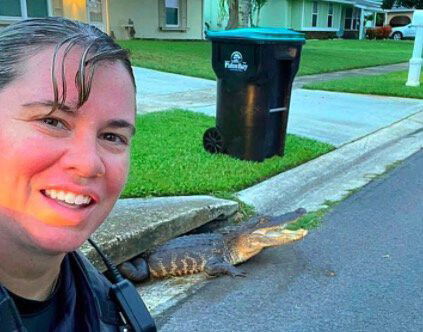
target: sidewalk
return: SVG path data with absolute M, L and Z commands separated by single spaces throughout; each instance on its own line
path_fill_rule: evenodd
M 423 148 L 423 101 L 419 100 L 316 91 L 312 91 L 295 88 L 311 77 L 301 77 L 295 84 L 292 97 L 288 131 L 334 144 L 339 148 L 334 151 L 238 193 L 238 198 L 255 207 L 258 213 L 279 214 L 293 210 L 298 207 L 304 207 L 311 211 L 324 207 L 327 200 L 341 200 L 352 190 L 359 188 L 385 172 L 386 168 Z M 157 244 L 187 232 L 213 220 L 229 218 L 235 214 L 238 208 L 237 203 L 205 196 L 120 200 L 105 223 L 93 236 L 102 248 L 118 263 L 130 258 Z M 140 113 L 157 111 L 172 107 L 177 107 L 214 115 L 216 82 L 139 68 L 134 68 L 138 85 L 138 108 Z M 199 288 L 207 281 L 203 274 L 189 277 L 141 284 L 139 290 L 152 313 L 156 316 Z M 83 252 L 102 268 L 91 248 L 84 245 Z M 353 72 L 377 72 L 378 68 L 357 70 Z M 336 74 L 322 74 L 318 79 L 328 78 Z M 393 65 L 382 70 L 397 70 L 398 65 Z
M 316 75 L 298 77 L 295 81 L 292 94 L 288 127 L 288 132 L 294 134 L 311 138 L 335 145 L 337 147 L 364 136 L 412 114 L 423 108 L 423 101 L 414 99 L 353 94 L 300 89 L 299 87 L 310 81 L 321 81 L 350 76 L 368 74 L 372 75 L 405 69 L 407 64 L 392 65 Z M 216 82 L 208 80 L 167 73 L 141 68 L 135 68 L 135 75 L 139 89 L 137 97 L 138 101 L 138 113 L 145 113 L 172 108 L 182 108 L 214 116 L 216 107 Z

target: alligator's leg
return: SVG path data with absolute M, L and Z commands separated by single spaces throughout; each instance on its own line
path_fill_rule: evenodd
M 245 277 L 246 273 L 240 269 L 239 269 L 225 261 L 221 259 L 217 258 L 211 258 L 206 264 L 204 268 L 204 271 L 210 276 L 217 276 L 223 274 L 227 274 L 233 277 L 237 276 L 241 277 Z
M 140 257 L 139 257 L 129 261 L 125 262 L 119 265 L 118 268 L 124 277 L 132 281 L 136 282 L 140 282 L 149 278 L 149 271 L 148 264 L 144 258 Z

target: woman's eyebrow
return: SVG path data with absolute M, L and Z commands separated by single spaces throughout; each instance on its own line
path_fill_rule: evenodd
M 48 108 L 54 108 L 52 107 L 56 104 L 54 102 L 49 100 L 44 100 L 46 101 L 37 101 L 23 104 L 22 106 L 25 107 L 33 107 L 40 106 Z M 67 112 L 72 112 L 76 109 L 72 107 L 65 104 L 61 105 L 59 103 L 58 108 L 59 110 Z
M 136 130 L 134 126 L 135 125 L 133 125 L 125 120 L 119 119 L 113 119 L 109 121 L 108 121 L 106 125 L 106 127 L 115 128 L 128 128 L 131 130 L 131 134 L 132 136 L 135 135 Z

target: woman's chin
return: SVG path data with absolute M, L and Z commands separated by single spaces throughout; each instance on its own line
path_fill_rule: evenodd
M 43 227 L 38 227 L 31 229 L 25 229 L 33 245 L 42 251 L 51 253 L 52 254 L 65 253 L 77 250 L 87 239 L 90 236 L 91 232 L 84 229 L 80 229 L 68 227 L 57 227 L 46 225 L 41 226 Z

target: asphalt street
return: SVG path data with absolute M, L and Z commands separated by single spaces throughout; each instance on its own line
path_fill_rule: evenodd
M 213 280 L 195 294 L 157 319 L 159 331 L 423 331 L 423 240 L 423 149 L 414 155 L 383 176 L 375 180 L 337 205 L 325 218 L 324 222 L 318 229 L 311 232 L 302 242 L 287 246 L 267 250 L 240 266 L 247 274 L 246 278 L 219 277 Z

